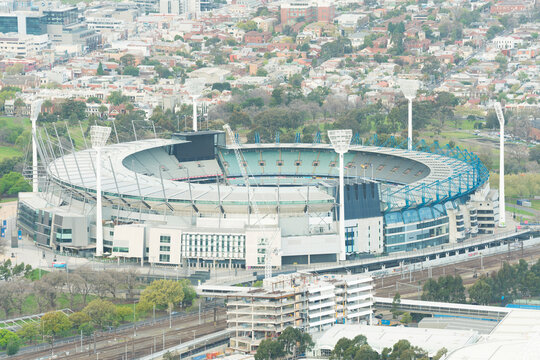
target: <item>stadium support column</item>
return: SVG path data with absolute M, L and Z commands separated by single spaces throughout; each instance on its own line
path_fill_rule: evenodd
M 34 193 L 38 192 L 38 176 L 39 176 L 38 172 L 37 135 L 37 119 L 41 111 L 41 107 L 44 100 L 38 99 L 33 102 L 31 108 L 31 113 L 32 135 L 32 190 Z
M 348 152 L 352 136 L 352 132 L 351 128 L 346 130 L 332 130 L 328 131 L 328 135 L 334 149 L 339 155 L 339 206 L 340 210 L 339 215 L 339 233 L 340 239 L 339 260 L 341 261 L 346 260 L 345 227 L 344 191 L 344 154 Z
M 103 230 L 102 207 L 101 182 L 101 149 L 106 143 L 111 131 L 111 127 L 96 126 L 92 126 L 90 131 L 92 146 L 96 151 L 96 256 L 103 256 Z
M 408 98 L 408 130 L 407 147 L 410 152 L 412 149 L 412 136 L 413 138 L 412 129 L 412 102 L 413 98 Z
M 198 127 L 197 112 L 197 104 L 195 96 L 193 99 L 193 131 L 196 132 L 198 131 Z

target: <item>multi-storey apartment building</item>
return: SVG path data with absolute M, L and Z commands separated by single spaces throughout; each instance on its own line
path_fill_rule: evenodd
M 373 299 L 372 294 L 372 278 L 364 275 L 339 275 L 317 276 L 306 273 L 294 273 L 296 274 L 281 275 L 265 281 L 262 288 L 233 293 L 227 296 L 227 319 L 229 327 L 235 331 L 230 344 L 233 349 L 249 352 L 255 350 L 262 340 L 277 337 L 288 326 L 296 327 L 308 332 L 322 331 L 336 324 L 359 323 L 371 321 Z

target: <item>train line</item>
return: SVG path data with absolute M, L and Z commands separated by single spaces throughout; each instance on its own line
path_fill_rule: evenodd
M 226 328 L 226 316 L 223 308 L 218 308 L 215 314 L 217 320 L 214 324 L 214 310 L 201 313 L 201 324 L 199 324 L 199 315 L 197 314 L 171 320 L 171 329 L 168 320 L 145 326 L 137 327 L 135 337 L 133 327 L 112 333 L 103 333 L 96 335 L 95 342 L 93 337 L 84 338 L 82 349 L 79 341 L 55 346 L 52 353 L 50 348 L 40 349 L 33 352 L 24 352 L 9 358 L 13 360 L 46 359 L 119 359 L 135 359 L 163 349 L 163 345 L 167 348 L 191 340 L 195 337 L 209 334 Z M 94 353 L 94 342 L 96 351 Z
M 501 267 L 503 262 L 513 263 L 517 263 L 520 259 L 524 259 L 529 262 L 540 259 L 540 247 L 536 247 L 511 249 L 506 252 L 488 256 L 478 257 L 456 263 L 444 265 L 414 271 L 404 271 L 395 275 L 375 279 L 375 288 L 376 296 L 381 297 L 393 297 L 397 291 L 403 297 L 412 298 L 420 296 L 422 292 L 421 288 L 424 282 L 431 278 L 435 279 L 441 276 L 448 275 L 460 275 L 465 286 L 471 285 L 482 275 L 488 275 L 493 271 L 497 270 Z

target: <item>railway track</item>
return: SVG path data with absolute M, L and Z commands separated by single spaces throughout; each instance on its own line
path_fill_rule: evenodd
M 50 348 L 40 349 L 36 351 L 23 353 L 10 357 L 10 360 L 51 359 L 127 359 L 135 359 L 163 349 L 164 338 L 166 348 L 191 340 L 195 337 L 209 334 L 226 328 L 226 316 L 223 308 L 218 308 L 216 313 L 217 321 L 214 326 L 214 311 L 209 311 L 202 313 L 200 325 L 198 314 L 175 319 L 171 323 L 171 329 L 168 321 L 137 327 L 137 336 L 133 336 L 135 331 L 131 328 L 112 333 L 102 333 L 93 338 L 84 338 L 82 349 L 79 341 L 55 346 L 52 352 Z M 94 353 L 94 343 L 96 351 Z
M 203 336 L 226 328 L 226 319 L 221 319 L 216 324 L 210 323 L 193 326 L 183 329 L 174 329 L 152 336 L 148 336 L 134 339 L 132 335 L 121 338 L 117 338 L 115 342 L 98 350 L 94 353 L 91 344 L 89 349 L 83 352 L 66 354 L 62 356 L 57 357 L 57 359 L 111 359 L 109 360 L 117 359 L 121 360 L 136 359 L 174 346 L 186 341 L 193 340 L 194 336 Z
M 405 271 L 401 274 L 380 278 L 375 280 L 375 288 L 376 296 L 383 297 L 393 297 L 397 291 L 403 297 L 410 298 L 419 297 L 422 291 L 421 287 L 425 281 L 430 278 L 436 278 L 446 275 L 459 275 L 463 278 L 463 282 L 465 286 L 473 284 L 481 275 L 485 275 L 500 268 L 503 262 L 516 263 L 521 259 L 529 261 L 535 261 L 540 258 L 540 247 L 531 247 L 533 248 L 515 249 L 502 253 L 490 256 L 476 257 L 473 259 L 456 263 L 414 271 Z

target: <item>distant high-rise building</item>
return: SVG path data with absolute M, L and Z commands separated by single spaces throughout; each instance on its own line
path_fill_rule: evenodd
M 159 12 L 163 14 L 173 14 L 177 15 L 186 14 L 190 15 L 193 17 L 197 17 L 197 15 L 201 10 L 202 2 L 199 0 L 160 0 L 160 6 Z
M 0 14 L 0 33 L 16 33 L 24 35 L 42 35 L 47 33 L 46 22 L 45 16 L 34 12 L 18 12 L 12 13 Z
M 300 21 L 314 22 L 315 21 L 328 23 L 333 21 L 335 14 L 335 6 L 328 3 L 307 1 L 293 1 L 291 2 L 282 4 L 280 10 L 281 23 L 285 25 L 294 23 Z

